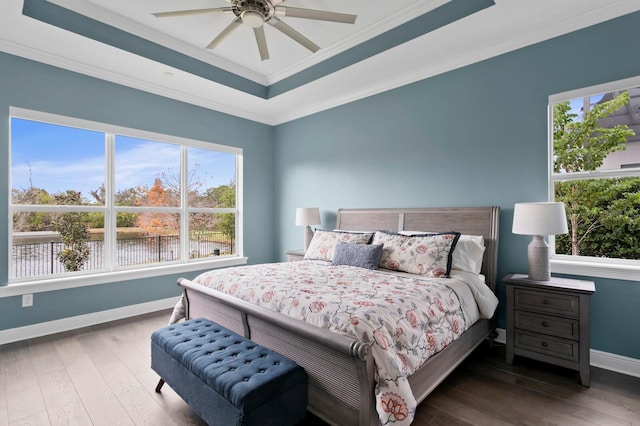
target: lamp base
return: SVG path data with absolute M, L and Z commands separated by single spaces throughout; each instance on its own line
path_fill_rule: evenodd
M 549 255 L 549 247 L 541 235 L 535 235 L 528 247 L 528 275 L 529 279 L 539 281 L 550 281 Z
M 304 238 L 304 252 L 305 250 L 305 253 L 309 246 L 313 236 L 313 233 L 311 228 L 308 224 L 306 227 Z

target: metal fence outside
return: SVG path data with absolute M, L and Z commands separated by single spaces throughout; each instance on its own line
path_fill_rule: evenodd
M 176 235 L 168 236 L 155 236 L 117 239 L 117 265 L 121 267 L 167 262 L 180 259 L 180 237 Z M 58 259 L 58 253 L 64 249 L 64 243 L 57 241 L 50 241 L 20 244 L 14 244 L 12 248 L 13 278 L 25 278 L 49 275 L 56 275 L 65 273 L 64 267 Z M 235 247 L 235 241 L 219 232 L 205 236 L 198 235 L 191 238 L 189 244 L 189 258 L 203 258 L 234 253 Z M 82 271 L 100 270 L 104 268 L 104 242 L 100 240 L 86 242 L 91 250 L 88 260 L 83 266 Z

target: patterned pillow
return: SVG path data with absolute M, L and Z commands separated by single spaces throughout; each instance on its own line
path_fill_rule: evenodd
M 343 242 L 338 242 L 335 248 L 335 253 L 333 258 L 332 265 L 347 265 L 374 270 L 378 268 L 383 246 L 378 244 L 355 244 Z
M 322 260 L 330 262 L 333 260 L 336 245 L 340 242 L 344 242 L 358 244 L 368 244 L 374 234 L 372 232 L 364 233 L 355 233 L 335 231 L 316 230 L 304 257 L 305 260 Z
M 451 268 L 453 270 L 459 270 L 479 274 L 481 273 L 483 259 L 485 250 L 484 237 L 480 235 L 473 235 L 461 234 L 458 240 L 453 253 Z M 434 235 L 438 233 L 434 232 L 409 231 L 400 231 L 399 233 L 403 235 L 413 236 L 424 235 Z
M 379 267 L 394 270 L 432 277 L 448 277 L 451 269 L 453 251 L 460 236 L 459 232 L 450 232 L 431 235 L 410 236 L 398 234 L 386 231 L 376 231 L 373 240 L 373 244 L 383 244 L 383 248 Z

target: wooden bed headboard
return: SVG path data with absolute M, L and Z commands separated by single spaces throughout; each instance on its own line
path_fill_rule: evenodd
M 481 274 L 485 275 L 487 285 L 495 292 L 497 276 L 497 262 L 499 227 L 499 206 L 490 207 L 461 207 L 439 208 L 412 208 L 402 209 L 398 208 L 386 209 L 338 209 L 336 229 L 344 230 L 363 231 L 387 230 L 394 231 L 422 231 L 435 232 L 456 231 L 462 234 L 475 235 L 483 235 L 485 243 L 485 252 Z

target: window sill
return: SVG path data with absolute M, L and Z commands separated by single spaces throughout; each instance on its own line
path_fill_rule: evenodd
M 100 274 L 86 275 L 78 275 L 71 277 L 62 277 L 48 280 L 44 280 L 21 282 L 10 284 L 6 286 L 0 286 L 0 298 L 36 293 L 61 290 L 73 288 L 146 278 L 188 272 L 232 266 L 236 266 L 246 264 L 249 259 L 245 257 L 232 257 L 222 259 L 210 260 L 169 265 L 139 269 L 121 270 L 114 272 Z
M 569 259 L 560 259 L 556 258 L 550 260 L 550 268 L 551 272 L 556 273 L 583 276 L 590 277 L 594 277 L 632 281 L 640 282 L 640 266 L 625 264 L 619 264 Z

